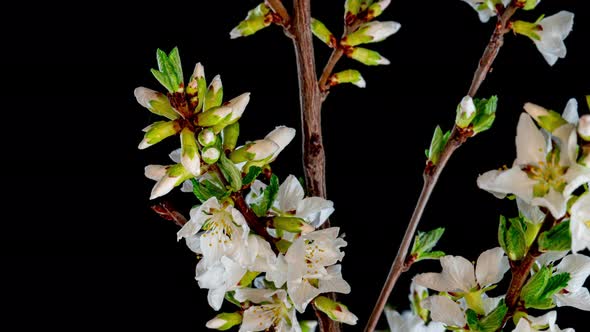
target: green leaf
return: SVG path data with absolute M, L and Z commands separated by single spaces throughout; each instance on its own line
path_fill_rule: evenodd
M 479 325 L 482 332 L 494 332 L 501 328 L 504 318 L 508 311 L 508 309 L 503 298 L 499 303 L 497 307 L 485 317 L 481 319 Z
M 417 260 L 418 261 L 430 259 L 438 259 L 446 255 L 446 253 L 442 251 L 431 251 L 433 252 L 429 252 L 421 254 L 420 254 Z
M 435 129 L 431 142 L 428 154 L 429 155 L 429 159 L 432 163 L 436 165 L 439 161 L 440 155 L 444 146 L 443 142 L 444 142 L 442 129 L 438 125 Z
M 488 99 L 474 99 L 474 103 L 476 107 L 476 115 L 472 122 L 474 134 L 477 134 L 484 131 L 488 130 L 492 125 L 495 119 L 498 101 L 497 96 L 493 96 Z
M 572 240 L 571 237 L 570 224 L 570 220 L 560 223 L 549 230 L 541 233 L 538 240 L 539 248 L 542 251 L 563 251 L 571 249 Z
M 558 292 L 565 288 L 568 284 L 571 279 L 571 275 L 568 272 L 557 274 L 550 278 L 540 298 L 550 298 Z
M 418 261 L 426 259 L 436 259 L 441 257 L 445 255 L 445 253 L 441 251 L 431 251 L 436 245 L 446 230 L 443 228 L 438 228 L 427 232 L 418 232 L 415 238 L 413 245 L 411 254 L 415 259 L 415 261 Z
M 231 161 L 226 157 L 225 153 L 221 153 L 218 164 L 223 175 L 228 181 L 230 186 L 233 191 L 239 191 L 242 187 L 242 181 L 241 172 L 237 168 L 232 161 Z
M 235 291 L 230 291 L 225 293 L 225 299 L 229 302 L 239 307 L 241 307 L 242 306 L 240 302 L 235 299 L 234 294 L 235 296 Z
M 161 84 L 171 93 L 179 91 L 183 88 L 184 81 L 178 49 L 176 47 L 167 55 L 164 51 L 160 49 L 157 50 L 157 61 L 159 70 L 151 69 L 152 73 Z
M 479 320 L 477 314 L 474 310 L 470 309 L 467 309 L 465 313 L 466 313 L 466 317 L 467 323 L 470 329 L 470 331 L 479 331 Z
M 266 216 L 267 212 L 271 207 L 278 194 L 279 186 L 279 181 L 277 176 L 273 174 L 270 180 L 269 184 L 264 190 L 262 199 L 256 204 L 252 204 L 251 208 L 258 217 Z
M 254 182 L 255 179 L 261 174 L 262 170 L 262 168 L 257 166 L 253 166 L 249 168 L 247 175 L 243 178 L 242 183 L 243 181 L 243 185 L 248 185 Z
M 521 297 L 525 302 L 525 307 L 529 308 L 533 306 L 538 303 L 541 296 L 551 276 L 551 271 L 547 266 L 543 266 L 537 273 L 533 275 L 521 290 Z
M 218 200 L 222 200 L 229 196 L 230 192 L 226 191 L 221 185 L 215 183 L 210 180 L 205 180 L 201 182 L 192 177 L 191 181 L 193 184 L 193 193 L 202 204 L 212 197 L 216 197 Z
M 504 250 L 512 261 L 521 260 L 526 254 L 528 248 L 526 242 L 526 224 L 524 218 L 510 218 L 510 226 L 508 226 L 508 222 L 504 216 L 500 216 L 500 222 L 498 232 L 498 240 L 500 245 Z

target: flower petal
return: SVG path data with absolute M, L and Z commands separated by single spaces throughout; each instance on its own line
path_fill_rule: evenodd
M 578 103 L 576 99 L 575 98 L 571 98 L 568 102 L 562 116 L 565 120 L 571 124 L 576 125 L 578 124 L 579 120 L 578 107 Z
M 518 122 L 516 139 L 517 157 L 513 165 L 519 165 L 536 164 L 540 161 L 544 161 L 547 152 L 546 149 L 546 139 L 537 127 L 531 117 L 526 113 L 522 113 Z
M 289 175 L 280 186 L 277 197 L 276 203 L 279 210 L 285 212 L 293 211 L 297 210 L 299 202 L 303 200 L 304 196 L 304 190 L 298 179 L 294 175 Z
M 431 316 L 433 321 L 440 322 L 450 326 L 462 327 L 466 325 L 466 320 L 463 312 L 458 304 L 447 297 L 441 296 L 431 296 L 424 300 L 423 307 L 431 311 Z
M 507 256 L 505 256 L 502 248 L 498 247 L 483 252 L 479 257 L 476 266 L 476 275 L 477 281 L 482 288 L 497 283 L 503 279 L 504 275 L 510 268 Z
M 533 205 L 546 207 L 556 219 L 563 217 L 565 215 L 567 208 L 567 203 L 566 199 L 563 194 L 556 191 L 551 187 L 549 191 L 546 196 L 540 197 L 535 197 L 531 202 Z
M 274 321 L 275 316 L 273 310 L 266 310 L 265 306 L 251 306 L 245 311 L 243 315 L 243 319 L 240 327 L 239 332 L 245 332 L 264 331 L 272 326 Z
M 590 193 L 586 193 L 581 196 L 578 199 L 571 207 L 571 215 L 570 228 L 572 236 L 572 251 L 575 253 L 584 249 L 590 246 L 590 228 L 588 222 L 590 222 Z
M 556 266 L 556 270 L 561 273 L 566 272 L 570 274 L 571 278 L 566 288 L 570 292 L 576 292 L 583 287 L 586 280 L 590 274 L 590 258 L 584 255 L 578 254 L 580 255 L 569 255 L 563 258 L 563 260 Z
M 297 206 L 296 212 L 296 216 L 305 220 L 314 227 L 317 228 L 321 226 L 334 211 L 333 202 L 329 200 L 324 199 L 320 197 L 307 197 L 299 202 Z
M 536 182 L 528 177 L 526 173 L 522 171 L 519 167 L 514 167 L 505 171 L 499 171 L 495 170 L 487 172 L 479 176 L 477 180 L 477 183 L 480 188 L 493 194 L 499 198 L 503 198 L 508 194 L 513 194 L 520 198 L 527 203 L 532 201 L 533 187 Z
M 564 294 L 559 293 L 555 295 L 555 302 L 558 307 L 570 306 L 578 309 L 586 311 L 590 311 L 590 294 L 587 288 L 581 288 L 577 291 L 572 293 L 568 293 Z
M 465 258 L 458 256 L 445 256 L 440 259 L 442 269 L 442 273 L 427 273 L 421 274 L 415 277 L 415 281 L 417 284 L 434 290 L 448 292 L 467 292 L 476 286 L 475 274 L 473 265 Z

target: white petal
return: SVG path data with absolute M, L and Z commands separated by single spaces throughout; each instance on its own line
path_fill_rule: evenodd
M 183 192 L 188 193 L 192 193 L 193 191 L 193 185 L 192 181 L 188 180 L 186 181 L 184 181 L 180 189 Z
M 423 301 L 423 307 L 431 311 L 431 316 L 433 321 L 440 322 L 450 326 L 462 327 L 466 325 L 466 320 L 463 312 L 458 304 L 447 297 L 441 296 L 431 296 Z
M 523 317 L 519 319 L 518 323 L 515 328 L 512 332 L 534 332 L 528 320 Z
M 563 40 L 569 35 L 573 27 L 574 14 L 567 11 L 562 11 L 554 15 L 545 18 L 538 23 L 543 29 L 537 32 L 541 40 L 534 40 L 535 44 L 550 65 L 552 65 L 556 62 L 557 58 L 563 58 L 566 56 L 567 50 Z
M 530 221 L 535 224 L 539 224 L 543 222 L 546 216 L 545 215 L 538 206 L 534 206 L 517 197 L 516 201 L 519 212 L 526 218 Z
M 477 184 L 480 188 L 493 194 L 499 198 L 503 198 L 508 194 L 513 194 L 520 198 L 527 203 L 532 201 L 533 187 L 536 182 L 528 177 L 526 173 L 522 171 L 519 167 L 514 167 L 504 171 L 496 171 L 498 170 L 489 171 L 479 176 L 477 180 Z
M 417 284 L 434 290 L 448 292 L 467 292 L 476 286 L 475 274 L 473 265 L 467 260 L 465 258 L 458 256 L 445 256 L 440 259 L 442 269 L 442 273 L 426 273 L 416 276 L 415 280 Z
M 505 256 L 502 248 L 498 247 L 497 248 L 491 249 L 484 252 L 478 258 L 476 266 L 476 275 L 477 281 L 482 288 L 499 282 L 503 279 L 504 275 L 510 268 L 507 256 Z
M 202 254 L 202 253 L 200 245 L 200 237 L 203 233 L 199 234 L 198 234 L 191 236 L 185 238 L 186 245 L 187 245 L 189 249 L 197 254 Z
M 557 312 L 555 311 L 551 311 L 542 316 L 538 317 L 529 316 L 527 317 L 531 323 L 532 327 L 539 326 L 552 326 L 555 324 L 557 317 Z
M 579 254 L 580 255 L 569 255 L 563 258 L 563 260 L 557 265 L 556 270 L 561 273 L 566 272 L 570 274 L 571 278 L 566 288 L 570 292 L 577 292 L 581 288 L 582 288 L 586 280 L 590 274 L 590 257 Z
M 326 278 L 319 280 L 319 287 L 321 292 L 324 293 L 332 292 L 344 294 L 348 294 L 351 292 L 351 288 L 349 284 L 342 278 L 341 269 L 341 265 L 337 264 L 326 268 L 328 275 Z
M 298 282 L 292 281 L 287 281 L 287 287 L 289 295 L 297 311 L 301 313 L 305 312 L 307 305 L 317 296 L 321 293 L 319 289 L 314 287 L 310 283 L 304 280 Z
M 572 252 L 578 252 L 590 246 L 590 229 L 589 225 L 590 219 L 590 193 L 585 193 L 571 206 L 571 217 L 570 226 L 572 237 Z
M 278 206 L 277 207 L 280 211 L 287 212 L 296 210 L 300 201 L 302 201 L 304 197 L 304 190 L 302 186 L 296 177 L 292 175 L 289 175 L 280 186 L 276 202 Z
M 582 166 L 578 164 L 572 164 L 567 171 L 564 177 L 567 183 L 567 184 L 564 190 L 564 195 L 569 195 L 581 186 L 585 184 L 590 183 L 590 168 Z
M 579 120 L 578 107 L 578 103 L 576 99 L 575 98 L 571 98 L 568 102 L 564 111 L 562 115 L 563 118 L 570 123 L 575 125 L 577 124 Z
M 273 270 L 266 272 L 266 279 L 274 283 L 276 287 L 280 288 L 285 284 L 287 280 L 288 266 L 283 255 L 279 254 L 277 258 L 275 267 Z
M 577 141 L 577 135 L 576 126 L 568 123 L 568 124 L 563 125 L 553 131 L 553 136 L 557 138 L 559 146 L 561 151 L 560 156 L 560 160 L 559 164 L 563 166 L 568 166 L 576 163 L 577 159 L 578 146 Z
M 296 216 L 301 218 L 305 220 L 310 224 L 316 228 L 322 225 L 334 211 L 333 202 L 319 197 L 308 197 L 299 202 L 297 209 Z
M 169 154 L 169 158 L 174 162 L 176 163 L 180 163 L 181 161 L 181 149 L 179 148 L 175 150 L 174 150 Z
M 483 308 L 486 315 L 488 315 L 495 309 L 496 309 L 501 300 L 505 297 L 503 296 L 502 296 L 491 298 L 487 296 L 488 295 L 484 293 L 482 296 Z
M 279 292 L 284 292 L 284 290 L 257 289 L 251 288 L 242 288 L 240 289 L 236 289 L 234 296 L 237 301 L 241 302 L 250 301 L 259 304 L 265 302 L 273 302 L 272 297 Z
M 159 165 L 149 165 L 145 167 L 144 172 L 145 177 L 151 180 L 158 181 L 163 178 L 166 174 L 168 168 L 167 166 Z
M 563 194 L 556 191 L 551 187 L 549 191 L 545 196 L 541 197 L 535 197 L 531 202 L 533 205 L 546 207 L 556 219 L 558 219 L 565 215 L 567 207 L 567 203 L 566 199 Z
M 537 259 L 537 263 L 541 266 L 545 266 L 550 264 L 556 261 L 560 260 L 564 257 L 569 253 L 569 249 L 565 251 L 551 251 L 543 254 Z
M 265 139 L 271 140 L 279 146 L 279 150 L 275 152 L 273 159 L 277 157 L 280 152 L 292 141 L 296 134 L 296 130 L 295 129 L 283 126 L 279 126 L 272 131 L 266 135 Z
M 537 127 L 531 117 L 527 113 L 522 113 L 518 122 L 516 139 L 517 157 L 513 165 L 519 165 L 536 164 L 540 161 L 544 161 L 546 154 L 546 139 Z
M 264 310 L 264 306 L 252 306 L 245 311 L 243 317 L 242 323 L 240 327 L 239 332 L 246 332 L 263 331 L 271 327 L 273 323 L 275 316 L 272 310 Z
M 581 288 L 577 291 L 572 293 L 562 294 L 559 293 L 555 295 L 555 302 L 558 307 L 570 306 L 578 309 L 586 311 L 590 311 L 590 294 L 587 288 Z
M 258 203 L 262 198 L 263 196 L 263 192 L 266 187 L 266 183 L 265 185 L 262 181 L 256 180 L 251 184 L 250 190 L 245 199 L 247 204 L 250 205 Z

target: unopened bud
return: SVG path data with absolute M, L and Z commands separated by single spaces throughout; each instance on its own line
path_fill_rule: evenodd
M 357 87 L 364 88 L 366 87 L 366 83 L 359 71 L 350 69 L 332 75 L 329 79 L 329 84 L 332 86 L 339 84 L 346 83 L 350 83 L 356 85 Z
M 185 169 L 191 173 L 195 176 L 200 176 L 200 160 L 198 148 L 194 132 L 188 128 L 184 128 L 181 132 L 181 162 Z
M 216 75 L 211 82 L 207 91 L 205 99 L 204 110 L 207 110 L 213 107 L 216 107 L 221 105 L 223 97 L 223 89 L 221 80 L 220 75 Z
M 235 123 L 242 115 L 249 101 L 249 93 L 244 93 L 221 106 L 210 109 L 198 115 L 197 120 L 198 125 L 204 127 L 211 127 L 221 125 L 226 126 Z
M 145 177 L 151 180 L 158 181 L 165 175 L 168 167 L 167 166 L 159 165 L 149 165 L 145 167 L 144 172 Z
M 318 325 L 317 321 L 300 321 L 301 332 L 315 332 L 317 328 Z
M 280 148 L 276 143 L 268 139 L 264 139 L 249 143 L 235 150 L 230 154 L 230 158 L 234 163 L 238 163 L 246 161 L 261 161 L 266 160 L 273 156 Z
M 246 19 L 240 22 L 239 25 L 232 29 L 230 33 L 230 38 L 233 39 L 245 36 L 249 36 L 269 26 L 272 22 L 272 15 L 268 6 L 264 2 L 259 5 L 253 9 L 248 12 Z
M 548 110 L 538 105 L 531 103 L 526 103 L 524 106 L 525 111 L 536 121 L 539 126 L 548 131 L 552 132 L 563 125 L 567 124 L 567 121 L 564 120 L 559 113 L 551 110 Z
M 304 221 L 303 219 L 295 217 L 274 217 L 272 221 L 272 225 L 275 229 L 287 231 L 293 233 L 300 233 L 305 234 L 314 231 L 315 229 L 314 227 Z
M 159 92 L 143 87 L 139 87 L 134 90 L 134 94 L 139 104 L 146 108 L 151 112 L 158 115 L 165 117 L 171 120 L 179 118 L 179 114 L 175 111 L 171 105 L 167 96 Z
M 186 88 L 186 92 L 188 97 L 190 109 L 195 113 L 201 111 L 204 101 L 207 90 L 206 83 L 204 68 L 201 63 L 197 63 Z
M 381 15 L 384 11 L 390 4 L 392 0 L 382 0 L 374 3 L 369 6 L 367 14 L 367 20 L 371 20 Z
M 159 142 L 166 138 L 177 134 L 182 129 L 177 121 L 161 121 L 157 122 L 146 128 L 144 138 L 137 148 L 144 149 L 158 143 Z
M 237 141 L 239 136 L 240 128 L 239 122 L 226 126 L 223 130 L 222 139 L 223 137 L 223 149 L 226 151 L 233 151 L 237 145 Z
M 204 128 L 198 135 L 198 140 L 201 145 L 206 147 L 208 146 L 212 146 L 216 141 L 216 136 L 214 132 L 210 129 L 208 128 Z
M 350 312 L 346 306 L 338 302 L 332 300 L 324 296 L 319 296 L 314 299 L 314 303 L 316 308 L 323 312 L 330 318 L 335 321 L 344 323 L 350 325 L 356 325 L 358 318 L 351 312 Z
M 355 46 L 360 44 L 371 43 L 379 42 L 384 40 L 388 37 L 396 33 L 401 28 L 401 24 L 397 22 L 392 21 L 384 22 L 375 21 L 373 22 L 367 23 L 359 28 L 358 30 L 346 36 L 341 42 L 343 45 L 350 46 Z
M 465 96 L 461 101 L 457 108 L 457 113 L 455 122 L 458 127 L 463 128 L 467 128 L 471 123 L 476 114 L 476 108 L 472 98 L 469 96 Z
M 371 50 L 367 49 L 358 47 L 354 47 L 351 51 L 347 53 L 347 56 L 364 64 L 372 66 L 377 65 L 386 65 L 390 64 L 390 61 L 382 56 L 378 52 Z
M 312 29 L 312 33 L 319 39 L 331 48 L 335 48 L 337 41 L 335 37 L 325 25 L 320 21 L 312 17 L 312 21 L 311 25 Z
M 273 161 L 278 155 L 293 139 L 295 137 L 296 131 L 295 129 L 284 126 L 279 126 L 272 131 L 266 135 L 265 139 L 270 140 L 277 144 L 279 148 L 273 155 Z
M 538 4 L 541 1 L 539 0 L 521 0 L 521 2 L 524 2 L 524 6 L 523 9 L 526 10 L 530 10 L 535 9 L 535 8 Z
M 210 329 L 216 329 L 222 331 L 228 330 L 233 327 L 242 323 L 242 315 L 237 312 L 234 313 L 223 313 L 219 314 L 212 319 L 206 323 L 206 327 Z
M 177 164 L 167 168 L 165 175 L 158 180 L 158 181 L 154 186 L 151 193 L 150 199 L 154 199 L 162 196 L 168 193 L 175 187 L 181 184 L 185 181 L 193 177 L 193 175 L 184 168 L 182 164 Z
M 580 117 L 577 130 L 579 135 L 585 141 L 590 141 L 590 115 L 587 114 Z
M 345 18 L 347 18 L 347 21 L 349 16 L 354 16 L 354 17 L 359 14 L 362 0 L 346 0 L 345 3 Z
M 205 147 L 202 152 L 202 156 L 203 160 L 204 161 L 208 164 L 212 164 L 216 162 L 220 157 L 220 152 L 217 148 L 213 147 Z

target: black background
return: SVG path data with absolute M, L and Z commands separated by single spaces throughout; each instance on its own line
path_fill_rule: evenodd
M 149 209 L 148 194 L 153 183 L 142 176 L 144 165 L 167 162 L 167 153 L 178 144 L 174 139 L 142 152 L 136 149 L 143 128 L 157 118 L 135 103 L 132 90 L 139 85 L 162 90 L 148 69 L 156 66 L 155 49 L 179 46 L 186 73 L 190 72 L 197 61 L 203 62 L 208 79 L 220 72 L 227 99 L 249 90 L 253 97 L 243 117 L 241 141 L 260 138 L 278 124 L 299 128 L 297 82 L 292 44 L 276 26 L 247 39 L 229 40 L 229 32 L 257 1 L 222 1 L 163 2 L 153 7 L 143 4 L 95 2 L 75 5 L 14 3 L 4 10 L 0 25 L 3 42 L 1 87 L 3 196 L 0 238 L 2 325 L 17 326 L 13 330 L 54 327 L 67 331 L 100 328 L 201 330 L 214 313 L 206 304 L 206 291 L 199 290 L 194 277 L 195 258 L 183 244 L 175 241 L 176 226 L 157 217 Z M 345 232 L 348 243 L 343 274 L 352 286 L 352 294 L 340 297 L 360 318 L 360 327 L 365 323 L 384 280 L 420 190 L 425 148 L 437 123 L 450 129 L 458 101 L 466 93 L 478 60 L 493 28 L 493 23 L 481 24 L 472 9 L 462 1 L 395 1 L 380 19 L 400 21 L 402 30 L 381 44 L 369 45 L 391 60 L 392 65 L 370 68 L 345 59 L 337 67 L 360 69 L 367 81 L 367 89 L 345 86 L 335 88 L 324 105 L 323 117 L 328 163 L 328 193 L 337 208 L 331 220 Z M 530 101 L 561 111 L 569 98 L 590 94 L 590 48 L 590 17 L 582 1 L 542 1 L 537 11 L 517 14 L 532 21 L 541 13 L 552 14 L 564 8 L 576 13 L 574 30 L 567 40 L 568 56 L 551 69 L 528 38 L 509 34 L 494 69 L 480 91 L 480 98 L 496 93 L 500 99 L 498 118 L 492 130 L 473 139 L 455 154 L 434 193 L 420 227 L 424 230 L 444 225 L 448 228 L 439 248 L 475 261 L 481 251 L 495 246 L 498 214 L 517 214 L 512 202 L 499 200 L 475 187 L 477 174 L 513 162 L 515 126 L 523 103 Z M 282 179 L 290 173 L 301 176 L 300 134 L 273 166 Z M 342 1 L 313 1 L 313 14 L 340 35 Z M 439 269 L 438 263 L 421 263 L 402 279 L 390 302 L 405 310 L 409 279 L 418 271 Z M 561 326 L 587 331 L 579 311 L 559 309 Z M 171 198 L 186 212 L 195 201 L 187 194 L 175 193 Z M 316 48 L 318 67 L 322 68 L 330 51 L 318 42 Z M 580 112 L 589 112 L 584 102 Z

